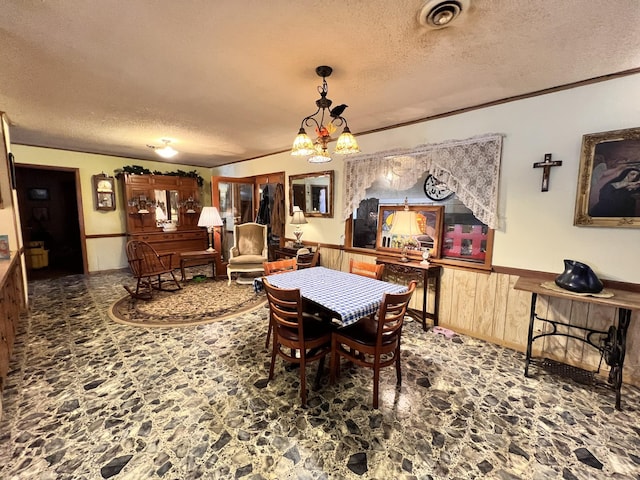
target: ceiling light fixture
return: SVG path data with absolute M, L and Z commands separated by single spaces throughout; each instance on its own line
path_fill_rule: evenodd
M 338 128 L 344 125 L 343 130 L 337 141 L 334 153 L 339 154 L 349 154 L 361 152 L 356 140 L 350 131 L 347 121 L 342 115 L 348 105 L 342 104 L 330 109 L 332 102 L 327 96 L 328 90 L 326 79 L 332 72 L 332 68 L 328 66 L 318 66 L 315 71 L 318 76 L 322 77 L 323 83 L 318 88 L 321 97 L 315 102 L 318 108 L 315 112 L 303 119 L 298 133 L 293 143 L 291 154 L 295 156 L 309 156 L 309 163 L 321 163 L 330 162 L 331 158 L 327 150 L 328 143 L 334 140 L 331 136 Z M 304 127 L 314 127 L 316 135 L 316 141 L 312 141 Z M 326 125 L 324 120 L 329 121 Z
M 163 139 L 161 140 L 164 144 L 164 147 L 158 147 L 151 145 L 146 145 L 150 148 L 154 150 L 156 154 L 157 154 L 163 158 L 168 159 L 172 158 L 179 153 L 178 151 L 173 148 L 169 145 L 171 141 L 168 139 Z

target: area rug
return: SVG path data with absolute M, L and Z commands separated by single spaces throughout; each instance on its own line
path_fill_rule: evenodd
M 128 294 L 110 306 L 108 313 L 111 319 L 121 324 L 148 327 L 168 327 L 200 325 L 222 320 L 240 314 L 249 312 L 264 306 L 266 302 L 266 295 L 262 293 L 256 293 L 251 285 L 240 285 L 234 282 L 229 286 L 225 280 L 208 280 L 200 283 L 192 281 L 182 284 L 183 289 L 173 292 L 155 291 L 151 300 L 134 299 Z

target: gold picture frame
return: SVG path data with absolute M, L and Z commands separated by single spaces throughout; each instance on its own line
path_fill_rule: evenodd
M 574 220 L 575 226 L 640 228 L 640 127 L 583 135 Z
M 115 190 L 115 177 L 110 177 L 104 174 L 92 175 L 95 205 L 96 210 L 103 211 L 112 211 L 116 209 Z
M 405 245 L 407 246 L 407 256 L 417 259 L 422 257 L 423 248 L 429 248 L 431 258 L 440 258 L 441 253 L 444 206 L 432 205 L 408 205 L 408 211 L 416 213 L 417 227 L 417 232 L 410 235 L 406 233 L 397 233 L 393 231 L 394 221 L 394 216 L 397 212 L 406 210 L 404 205 L 380 205 L 379 209 L 378 228 L 376 240 L 376 250 L 400 255 Z

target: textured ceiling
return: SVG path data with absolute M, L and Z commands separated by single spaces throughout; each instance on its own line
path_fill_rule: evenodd
M 13 143 L 158 160 L 147 144 L 160 145 L 161 138 L 170 138 L 180 154 L 171 161 L 188 165 L 215 166 L 289 149 L 303 117 L 314 112 L 320 81 L 314 67 L 325 64 L 335 68 L 329 83 L 329 99 L 350 105 L 344 114 L 354 135 L 455 110 L 640 67 L 640 0 L 471 0 L 468 11 L 449 27 L 437 30 L 423 28 L 416 19 L 422 0 L 326 0 L 319 2 L 276 0 L 183 1 L 163 0 L 2 0 L 0 7 L 0 109 L 9 115 Z

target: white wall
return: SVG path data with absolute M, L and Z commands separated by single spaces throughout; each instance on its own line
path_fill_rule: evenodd
M 582 135 L 640 126 L 640 74 L 626 77 L 500 105 L 414 125 L 358 137 L 362 151 L 368 153 L 394 148 L 466 138 L 487 133 L 505 134 L 502 154 L 499 211 L 503 226 L 496 232 L 493 259 L 493 265 L 561 273 L 565 257 L 588 263 L 601 278 L 640 284 L 640 229 L 591 227 L 574 227 L 573 220 Z M 313 165 L 284 153 L 213 169 L 213 174 L 240 177 L 284 170 L 287 175 L 334 169 L 336 173 L 335 211 L 340 213 L 343 193 L 343 163 L 337 154 L 331 164 Z M 304 231 L 304 240 L 341 244 L 345 226 L 338 215 L 332 219 L 311 218 Z M 542 170 L 533 168 L 533 163 L 542 161 L 545 153 L 551 153 L 554 160 L 563 160 L 563 166 L 551 168 L 549 192 L 541 192 Z M 287 224 L 287 237 L 293 237 L 293 227 Z
M 8 122 L 3 112 L 0 112 L 0 192 L 2 200 L 2 206 L 0 209 L 0 235 L 8 235 L 10 252 L 14 253 L 19 250 L 20 246 L 18 239 L 14 216 L 13 191 L 10 184 L 10 176 L 8 160 L 8 155 L 11 151 L 10 146 L 10 133 L 8 127 Z

